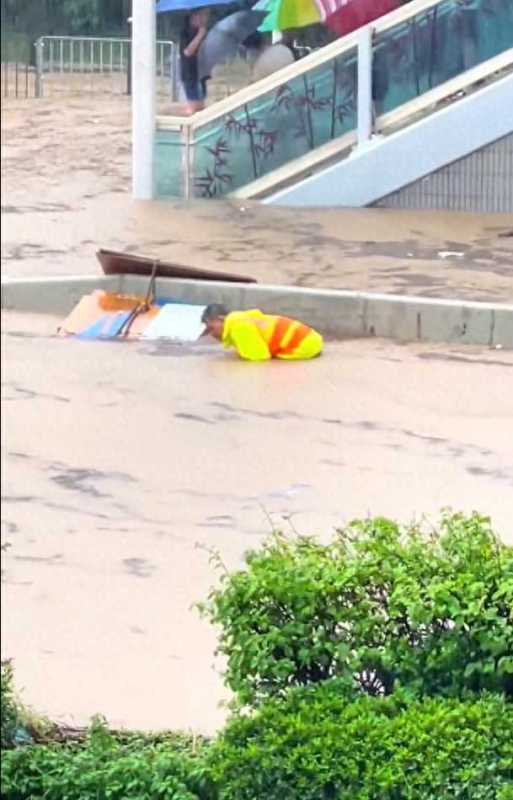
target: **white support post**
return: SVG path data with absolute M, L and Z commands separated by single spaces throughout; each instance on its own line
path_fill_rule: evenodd
M 156 15 L 154 0 L 133 0 L 132 21 L 132 194 L 134 199 L 152 199 L 154 191 L 154 155 L 156 76 Z
M 180 64 L 180 58 L 178 44 L 174 41 L 171 46 L 171 59 L 170 63 L 171 75 L 171 98 L 172 102 L 177 102 L 179 99 L 179 77 L 178 79 Z
M 373 104 L 372 95 L 372 42 L 373 30 L 371 25 L 367 25 L 359 29 L 358 34 L 358 66 L 357 89 L 357 130 L 358 148 L 366 144 L 371 139 L 373 126 L 372 111 Z

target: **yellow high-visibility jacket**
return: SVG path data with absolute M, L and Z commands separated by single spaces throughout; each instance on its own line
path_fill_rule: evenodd
M 232 312 L 226 316 L 223 330 L 222 341 L 225 348 L 234 347 L 241 358 L 252 361 L 262 361 L 274 358 L 291 360 L 310 359 L 319 355 L 323 347 L 322 337 L 317 331 L 297 321 L 285 317 L 265 314 L 257 309 L 246 311 Z

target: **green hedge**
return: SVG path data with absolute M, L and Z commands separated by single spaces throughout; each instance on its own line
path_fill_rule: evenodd
M 177 737 L 172 741 L 154 742 L 148 737 L 128 736 L 122 742 L 112 735 L 100 724 L 94 724 L 85 743 L 69 745 L 57 744 L 28 746 L 2 752 L 1 795 L 3 800 L 94 800 L 201 800 L 209 800 L 212 796 L 203 765 L 204 744 L 195 753 Z
M 1 795 L 4 800 L 212 800 L 513 800 L 513 707 L 494 695 L 470 701 L 435 699 L 413 702 L 398 697 L 380 698 L 363 697 L 348 703 L 336 680 L 290 691 L 286 699 L 268 701 L 250 716 L 235 716 L 213 744 L 202 744 L 196 753 L 171 741 L 155 743 L 134 736 L 121 743 L 100 726 L 95 726 L 84 745 L 32 745 L 2 753 Z
M 219 800 L 457 800 L 513 800 L 513 707 L 496 697 L 470 701 L 432 699 L 403 705 L 395 698 L 363 698 L 348 704 L 333 682 L 317 686 L 293 690 L 285 700 L 267 701 L 250 717 L 233 719 L 213 747 L 210 757 L 213 776 L 219 787 Z
M 205 611 L 222 628 L 220 651 L 227 656 L 227 683 L 236 692 L 240 709 L 213 743 L 191 741 L 188 737 L 113 735 L 97 720 L 83 743 L 32 745 L 10 749 L 24 709 L 16 704 L 10 663 L 2 664 L 2 754 L 1 797 L 10 800 L 513 800 L 513 549 L 497 541 L 486 517 L 446 514 L 436 531 L 425 532 L 414 526 L 403 529 L 382 517 L 352 524 L 326 546 L 312 539 L 288 540 L 277 534 L 260 551 L 247 555 L 247 570 L 225 575 L 221 588 L 212 592 Z
M 329 546 L 307 538 L 289 540 L 277 534 L 264 547 L 247 555 L 246 569 L 225 576 L 202 609 L 221 630 L 219 650 L 226 659 L 226 682 L 242 704 L 254 705 L 266 697 L 283 694 L 286 689 L 338 677 L 345 680 L 349 696 L 388 694 L 401 685 L 417 696 L 462 696 L 466 692 L 495 691 L 513 698 L 513 549 L 497 540 L 486 517 L 445 514 L 436 530 L 400 526 L 382 517 L 354 523 L 340 532 Z
M 13 683 L 13 674 L 11 662 L 6 660 L 1 662 L 0 667 L 0 745 L 2 749 L 7 748 L 13 745 L 17 726 L 18 715 Z

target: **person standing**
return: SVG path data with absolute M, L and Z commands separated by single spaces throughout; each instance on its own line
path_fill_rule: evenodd
M 198 71 L 198 51 L 207 33 L 208 9 L 202 9 L 193 12 L 186 17 L 180 36 L 180 75 L 187 102 L 186 113 L 193 114 L 204 108 L 206 95 L 206 81 L 200 81 Z

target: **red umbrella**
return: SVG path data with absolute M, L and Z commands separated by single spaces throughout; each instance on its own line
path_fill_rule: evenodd
M 398 8 L 400 4 L 399 0 L 346 0 L 345 4 L 334 12 L 330 14 L 329 12 L 324 24 L 328 27 L 340 37 L 349 33 Z

